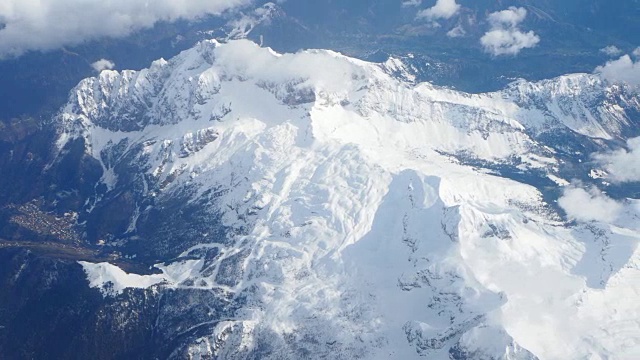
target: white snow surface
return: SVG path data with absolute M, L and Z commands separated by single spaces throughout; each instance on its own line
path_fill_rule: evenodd
M 315 340 L 307 345 L 320 358 L 410 359 L 415 358 L 448 359 L 451 347 L 483 359 L 640 359 L 640 230 L 638 205 L 630 202 L 615 223 L 591 222 L 567 226 L 546 206 L 537 188 L 460 164 L 449 154 L 464 154 L 475 159 L 500 163 L 519 156 L 525 168 L 546 171 L 555 182 L 565 181 L 552 174 L 557 164 L 553 151 L 531 137 L 542 130 L 569 128 L 586 136 L 613 139 L 628 121 L 622 109 L 612 107 L 591 108 L 581 90 L 606 89 L 597 77 L 580 73 L 538 83 L 517 82 L 502 92 L 470 95 L 425 83 L 416 85 L 389 75 L 384 64 L 371 64 L 322 49 L 282 55 L 244 40 L 222 44 L 208 40 L 168 61 L 160 60 L 142 72 L 106 71 L 79 84 L 60 116 L 60 149 L 72 138 L 85 137 L 88 153 L 104 163 L 106 184 L 113 189 L 119 180 L 99 153 L 127 138 L 128 148 L 141 143 L 149 173 L 160 180 L 171 179 L 167 187 L 148 191 L 168 194 L 186 185 L 198 187 L 194 200 L 207 190 L 221 186 L 228 190 L 210 209 L 223 214 L 224 224 L 234 229 L 249 224 L 250 231 L 237 236 L 219 261 L 238 255 L 243 268 L 235 283 L 218 283 L 218 270 L 205 274 L 202 261 L 193 260 L 158 266 L 164 274 L 143 276 L 126 273 L 113 265 L 82 263 L 91 285 L 114 297 L 127 288 L 166 287 L 181 288 L 187 278 L 198 288 L 250 293 L 252 301 L 233 319 L 220 323 L 216 332 L 193 343 L 192 357 L 210 355 L 233 359 L 234 350 L 219 344 L 235 337 L 242 351 L 250 351 L 259 337 L 272 335 L 276 358 L 288 358 L 286 348 L 277 354 L 279 339 Z M 219 244 L 204 243 L 184 252 L 185 256 L 199 247 L 223 247 Z
M 164 277 L 160 275 L 139 275 L 125 272 L 117 266 L 109 263 L 94 263 L 79 261 L 87 275 L 90 287 L 95 288 L 99 288 L 104 295 L 114 295 L 121 294 L 126 288 L 135 288 L 142 289 L 147 288 L 165 281 Z

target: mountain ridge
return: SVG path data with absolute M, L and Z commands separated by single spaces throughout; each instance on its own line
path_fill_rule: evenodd
M 103 71 L 98 77 L 85 80 L 71 92 L 70 101 L 56 118 L 59 160 L 77 140 L 103 171 L 94 193 L 80 209 L 79 222 L 88 229 L 102 219 L 92 215 L 112 199 L 126 201 L 119 227 L 93 230 L 88 241 L 104 241 L 130 258 L 146 246 L 166 249 L 150 256 L 164 258 L 156 266 L 163 274 L 148 275 L 142 280 L 107 264 L 81 263 L 92 285 L 108 296 L 121 297 L 127 288 L 151 288 L 155 291 L 202 292 L 230 305 L 231 310 L 183 319 L 190 328 L 206 329 L 192 334 L 175 357 L 270 358 L 322 357 L 367 358 L 403 357 L 517 359 L 625 356 L 637 352 L 639 335 L 631 332 L 622 339 L 607 333 L 607 329 L 630 326 L 623 321 L 637 321 L 638 314 L 623 296 L 638 289 L 630 283 L 639 276 L 638 229 L 630 222 L 572 224 L 562 220 L 560 209 L 552 201 L 576 177 L 595 183 L 588 175 L 595 164 L 580 161 L 638 134 L 632 114 L 640 108 L 637 92 L 630 87 L 608 83 L 591 74 L 570 75 L 535 83 L 517 81 L 501 93 L 469 94 L 411 81 L 410 66 L 398 62 L 377 64 L 349 58 L 331 51 L 314 50 L 282 55 L 243 39 L 223 44 L 208 40 L 168 61 L 160 60 L 140 72 Z M 185 214 L 186 228 L 172 229 L 173 211 Z M 625 211 L 631 216 L 639 210 L 632 201 Z M 603 296 L 612 301 L 606 308 L 597 305 Z M 623 320 L 616 309 L 631 311 Z M 581 153 L 572 160 L 563 155 Z

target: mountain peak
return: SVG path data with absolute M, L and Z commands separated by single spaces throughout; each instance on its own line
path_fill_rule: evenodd
M 111 266 L 83 264 L 92 286 L 104 289 L 106 281 L 123 280 L 113 290 L 150 287 L 208 291 L 238 307 L 227 319 L 192 341 L 188 352 L 194 356 L 244 357 L 250 355 L 276 357 L 309 352 L 329 357 L 406 358 L 425 356 L 439 360 L 469 353 L 488 358 L 519 359 L 576 357 L 592 353 L 623 354 L 606 344 L 615 339 L 598 324 L 614 321 L 616 308 L 626 306 L 626 299 L 605 308 L 596 305 L 602 289 L 588 286 L 595 281 L 613 282 L 605 293 L 613 297 L 626 291 L 613 283 L 630 280 L 624 268 L 639 260 L 637 251 L 625 263 L 590 256 L 591 252 L 608 246 L 586 226 L 562 224 L 553 204 L 547 203 L 549 186 L 569 182 L 563 178 L 585 164 L 568 162 L 561 154 L 601 144 L 600 139 L 621 138 L 631 121 L 624 109 L 608 106 L 611 93 L 637 100 L 637 95 L 618 92 L 593 76 L 581 73 L 535 83 L 517 81 L 502 92 L 469 94 L 424 83 L 415 85 L 406 75 L 408 67 L 395 58 L 382 64 L 366 62 L 321 49 L 282 55 L 244 39 L 223 44 L 207 40 L 167 61 L 158 61 L 143 71 L 104 72 L 77 85 L 58 119 L 60 149 L 74 139 L 84 139 L 87 153 L 102 165 L 104 188 L 86 208 L 89 213 L 105 199 L 135 190 L 126 232 L 108 235 L 124 249 L 147 237 L 140 227 L 177 200 L 195 206 L 200 219 L 178 244 L 167 238 L 177 258 L 155 266 L 162 273 L 139 278 Z M 623 231 L 611 230 L 616 241 L 633 241 Z M 256 344 L 271 343 L 269 352 Z M 600 333 L 597 344 L 590 335 Z M 557 141 L 565 136 L 576 142 Z

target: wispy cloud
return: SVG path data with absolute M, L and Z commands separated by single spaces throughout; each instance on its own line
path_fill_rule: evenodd
M 461 25 L 459 25 L 455 27 L 448 31 L 446 35 L 451 38 L 462 37 L 466 35 L 466 31 L 464 29 Z
M 621 54 L 622 54 L 622 50 L 617 47 L 613 45 L 610 45 L 600 49 L 600 52 L 610 56 L 617 56 Z
M 421 5 L 422 1 L 423 0 L 406 0 L 402 2 L 402 6 L 405 7 L 417 6 Z

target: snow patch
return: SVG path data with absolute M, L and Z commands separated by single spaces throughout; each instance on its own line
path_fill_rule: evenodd
M 162 275 L 141 275 L 128 273 L 117 266 L 109 263 L 93 263 L 81 261 L 79 263 L 83 268 L 89 282 L 89 287 L 99 289 L 104 296 L 115 296 L 122 293 L 126 289 L 132 288 L 143 289 L 165 282 L 166 278 Z

